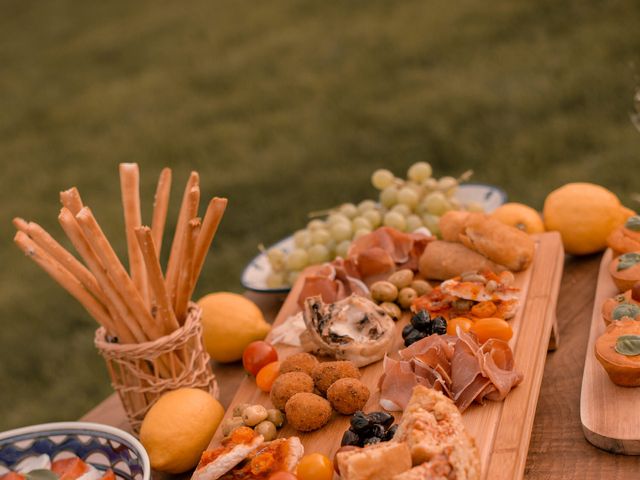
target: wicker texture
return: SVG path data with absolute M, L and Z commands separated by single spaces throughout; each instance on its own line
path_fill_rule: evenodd
M 108 342 L 104 326 L 96 330 L 95 344 L 106 362 L 113 387 L 120 397 L 133 431 L 138 434 L 143 419 L 149 409 L 163 393 L 183 387 L 199 388 L 208 391 L 216 398 L 218 397 L 218 386 L 210 364 L 210 358 L 203 345 L 202 337 L 201 310 L 196 304 L 191 302 L 186 320 L 184 325 L 170 334 L 152 341 L 138 344 L 123 344 Z

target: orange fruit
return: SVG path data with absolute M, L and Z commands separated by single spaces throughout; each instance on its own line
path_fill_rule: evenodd
M 543 214 L 546 230 L 555 230 L 559 232 L 566 252 L 575 255 L 583 255 L 603 251 L 606 247 L 606 238 L 613 230 L 624 223 L 629 216 L 633 215 L 632 211 L 622 206 L 617 196 L 612 192 L 601 186 L 589 183 L 569 183 L 551 192 L 547 197 L 544 204 Z
M 526 205 L 520 203 L 511 202 L 502 205 L 491 213 L 491 217 L 503 223 L 520 229 L 530 234 L 537 233 L 541 233 L 545 231 L 544 224 L 540 215 L 536 210 Z

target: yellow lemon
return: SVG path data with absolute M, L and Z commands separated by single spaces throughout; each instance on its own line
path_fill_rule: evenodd
M 151 408 L 146 415 L 140 428 L 140 441 L 148 452 L 152 469 L 172 473 L 180 473 L 188 470 L 196 466 L 202 453 L 209 444 L 211 439 L 224 415 L 224 410 L 220 403 L 208 393 L 200 389 L 188 388 L 183 388 L 164 394 Z
M 491 216 L 497 220 L 508 225 L 518 228 L 530 234 L 537 233 L 541 233 L 545 231 L 544 224 L 540 215 L 536 210 L 526 205 L 520 203 L 510 202 L 502 205 L 492 212 Z
M 578 255 L 594 253 L 603 250 L 606 246 L 606 238 L 614 229 L 623 224 L 632 212 L 621 205 L 620 201 L 616 195 L 602 186 L 589 183 L 569 183 L 551 192 L 546 198 L 543 211 L 544 222 L 547 230 L 557 230 L 561 235 L 566 253 Z
M 220 292 L 207 295 L 196 302 L 202 309 L 203 338 L 205 346 L 212 359 L 219 362 L 233 362 L 241 359 L 245 347 L 251 342 L 264 339 L 270 330 L 270 325 L 265 321 L 261 311 L 253 302 L 241 295 L 227 292 Z

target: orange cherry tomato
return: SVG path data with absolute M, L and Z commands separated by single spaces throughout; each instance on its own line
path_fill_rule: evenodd
M 327 457 L 319 453 L 314 453 L 309 455 L 305 455 L 298 464 L 296 473 L 299 480 L 332 480 L 334 472 L 331 460 Z
M 276 361 L 268 364 L 261 369 L 256 376 L 256 383 L 259 389 L 265 392 L 270 392 L 273 384 L 275 380 L 279 375 L 280 362 Z
M 465 317 L 455 317 L 448 321 L 447 326 L 447 334 L 453 336 L 457 336 L 457 327 L 460 327 L 461 331 L 468 332 L 473 325 L 473 321 Z
M 268 480 L 295 480 L 299 479 L 293 474 L 288 472 L 280 471 L 282 472 L 277 472 L 270 476 Z
M 480 343 L 485 343 L 489 338 L 494 338 L 507 341 L 513 337 L 513 331 L 510 325 L 504 319 L 491 317 L 492 318 L 483 318 L 476 320 L 471 329 L 472 332 L 476 334 Z
M 247 346 L 244 351 L 242 356 L 243 366 L 247 372 L 255 376 L 262 368 L 268 364 L 278 360 L 278 356 L 277 352 L 273 346 L 267 342 L 263 341 L 254 341 Z
M 484 301 L 474 305 L 471 309 L 471 315 L 482 318 L 486 318 L 494 316 L 497 310 L 497 307 L 494 302 L 490 301 Z

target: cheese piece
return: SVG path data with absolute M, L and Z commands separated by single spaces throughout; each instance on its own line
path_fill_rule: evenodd
M 337 453 L 337 460 L 340 473 L 341 480 L 387 480 L 398 474 L 410 469 L 412 465 L 410 451 L 406 443 L 402 442 L 384 442 L 361 449 Z

